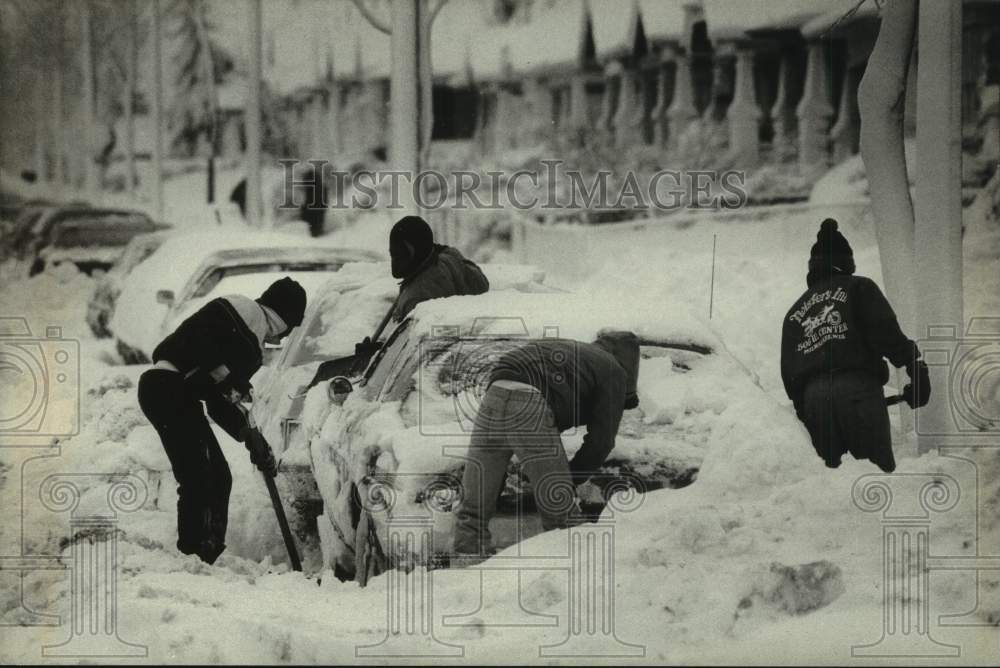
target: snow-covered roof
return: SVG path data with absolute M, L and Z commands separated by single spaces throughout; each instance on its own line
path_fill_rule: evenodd
M 857 4 L 857 0 L 832 0 L 827 11 L 814 17 L 801 26 L 801 31 L 804 37 L 809 38 L 819 37 L 829 30 L 850 10 Z M 873 0 L 863 4 L 852 16 L 846 19 L 843 25 L 847 25 L 859 19 L 877 17 L 879 11 Z
M 504 37 L 504 46 L 507 51 L 510 67 L 519 72 L 578 65 L 581 59 L 586 27 L 587 11 L 584 0 L 553 0 L 547 3 L 535 3 L 531 8 L 531 14 L 527 23 L 510 25 L 499 31 Z
M 707 28 L 711 39 L 737 39 L 743 37 L 747 32 L 764 28 L 778 28 L 797 29 L 813 18 L 830 9 L 831 0 L 702 0 Z
M 630 53 L 633 47 L 640 20 L 637 0 L 587 0 L 588 9 L 591 20 L 591 26 L 597 59 L 603 59 L 617 55 Z
M 662 40 L 683 40 L 688 38 L 684 5 L 691 4 L 698 8 L 699 3 L 688 0 L 639 0 L 639 12 L 643 27 L 647 38 L 653 41 Z

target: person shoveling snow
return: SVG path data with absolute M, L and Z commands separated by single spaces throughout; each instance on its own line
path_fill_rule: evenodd
M 246 444 L 252 461 L 266 476 L 273 477 L 277 467 L 269 447 L 254 427 L 241 403 L 251 398 L 250 379 L 262 365 L 264 343 L 277 343 L 302 322 L 306 304 L 305 289 L 287 276 L 275 282 L 256 300 L 237 294 L 214 299 L 185 320 L 155 348 L 152 356 L 155 366 L 142 374 L 137 388 L 140 407 L 158 433 L 178 484 L 178 550 L 185 554 L 195 554 L 211 565 L 225 548 L 229 496 L 232 484 L 230 470 L 203 410 L 233 438 Z
M 892 472 L 895 468 L 888 414 L 881 387 L 890 379 L 885 357 L 897 368 L 905 366 L 911 381 L 904 389 L 902 397 L 912 409 L 923 406 L 929 401 L 930 387 L 928 369 L 915 343 L 903 334 L 891 306 L 872 279 L 856 275 L 852 248 L 839 231 L 835 219 L 826 219 L 822 223 L 808 263 L 807 289 L 795 302 L 783 321 L 781 352 L 781 373 L 787 395 L 792 401 L 797 415 L 806 425 L 817 453 L 830 468 L 839 468 L 842 456 L 848 452 L 857 459 L 868 459 L 885 471 Z

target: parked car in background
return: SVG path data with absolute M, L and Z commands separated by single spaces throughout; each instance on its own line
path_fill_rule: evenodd
M 120 257 L 128 243 L 137 235 L 164 231 L 170 228 L 168 224 L 156 223 L 142 213 L 113 212 L 95 210 L 85 215 L 68 216 L 56 221 L 47 231 L 48 243 L 39 250 L 30 267 L 29 275 L 35 275 L 50 267 L 70 262 L 80 271 L 89 275 L 99 271 L 108 271 Z
M 123 284 L 130 272 L 163 244 L 167 237 L 168 232 L 155 232 L 137 235 L 130 240 L 109 272 L 99 278 L 88 304 L 86 318 L 89 327 L 97 338 L 107 338 L 111 336 L 109 325 L 118 298 L 123 288 Z
M 370 251 L 319 244 L 301 236 L 269 233 L 247 232 L 243 227 L 238 234 L 231 232 L 198 233 L 172 237 L 133 270 L 120 295 L 109 328 L 116 339 L 119 352 L 127 363 L 141 363 L 147 361 L 158 342 L 184 319 L 209 300 L 227 294 L 243 294 L 256 297 L 273 281 L 282 276 L 290 276 L 301 283 L 309 295 L 346 263 L 379 261 L 384 257 Z
M 46 207 L 26 225 L 19 224 L 15 234 L 13 246 L 19 258 L 30 262 L 34 260 L 40 250 L 51 243 L 53 230 L 64 223 L 100 220 L 117 221 L 121 222 L 136 219 L 141 220 L 150 226 L 146 231 L 155 231 L 153 222 L 145 213 L 126 209 L 102 208 L 92 207 L 84 203 L 74 203 L 67 205 Z

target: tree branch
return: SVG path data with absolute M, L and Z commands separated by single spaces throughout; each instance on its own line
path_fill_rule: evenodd
M 391 30 L 388 24 L 375 15 L 366 5 L 364 0 L 352 0 L 353 3 L 362 15 L 374 28 L 387 35 L 391 34 Z

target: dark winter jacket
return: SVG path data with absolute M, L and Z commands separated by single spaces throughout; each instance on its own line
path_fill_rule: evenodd
M 586 479 L 586 472 L 592 472 L 602 465 L 614 446 L 628 391 L 636 383 L 615 357 L 600 346 L 570 340 L 545 338 L 528 342 L 502 356 L 492 370 L 490 380 L 513 380 L 531 385 L 541 391 L 553 413 L 557 429 L 561 432 L 573 427 L 586 425 L 587 431 L 582 445 L 570 464 L 575 478 Z
M 786 314 L 783 322 L 781 352 L 781 373 L 786 392 L 795 405 L 797 412 L 801 412 L 803 395 L 807 382 L 817 374 L 835 371 L 854 370 L 866 372 L 881 384 L 887 383 L 889 377 L 888 368 L 883 358 L 887 358 L 896 368 L 909 365 L 919 353 L 914 342 L 903 334 L 891 306 L 876 284 L 866 277 L 835 273 L 813 283 Z
M 246 424 L 244 414 L 223 396 L 220 389 L 207 374 L 223 364 L 229 371 L 229 375 L 224 381 L 225 385 L 244 390 L 248 388 L 250 379 L 262 365 L 262 353 L 260 342 L 230 303 L 225 298 L 217 298 L 207 303 L 184 321 L 153 350 L 153 362 L 168 361 L 186 377 L 186 385 L 195 397 L 205 401 L 211 418 L 237 440 L 241 440 L 241 433 Z
M 418 303 L 432 299 L 461 295 L 478 295 L 489 291 L 489 282 L 478 266 L 466 258 L 457 250 L 448 246 L 435 244 L 433 251 L 421 267 L 413 275 L 401 281 L 399 295 L 393 313 L 393 319 L 398 322 L 402 320 Z

